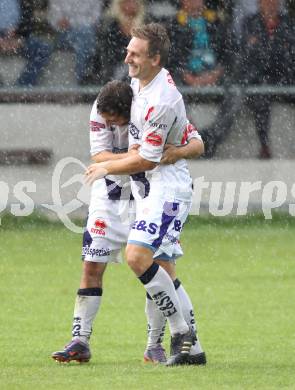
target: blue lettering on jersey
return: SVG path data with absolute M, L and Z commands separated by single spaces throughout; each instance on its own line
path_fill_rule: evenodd
M 129 124 L 129 132 L 134 139 L 139 140 L 139 130 L 131 121 Z

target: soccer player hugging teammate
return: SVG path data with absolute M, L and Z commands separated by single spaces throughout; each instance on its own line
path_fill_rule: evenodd
M 166 31 L 161 25 L 153 23 L 133 30 L 131 40 L 127 48 L 127 55 L 125 61 L 129 67 L 129 74 L 132 78 L 131 86 L 134 96 L 132 103 L 129 127 L 129 149 L 134 145 L 140 145 L 138 152 L 119 160 L 111 160 L 91 165 L 86 172 L 88 182 L 93 183 L 96 179 L 110 175 L 130 174 L 132 193 L 135 199 L 136 207 L 135 221 L 129 234 L 126 250 L 127 263 L 143 284 L 148 296 L 147 305 L 154 306 L 153 313 L 161 313 L 168 321 L 171 334 L 171 355 L 165 365 L 169 366 L 187 364 L 206 364 L 206 358 L 197 337 L 192 304 L 182 285 L 175 277 L 174 261 L 181 253 L 179 238 L 182 226 L 187 217 L 191 205 L 192 183 L 186 162 L 183 158 L 173 164 L 165 165 L 160 164 L 165 145 L 170 144 L 180 149 L 189 132 L 197 133 L 187 124 L 185 107 L 182 96 L 174 84 L 169 72 L 163 67 L 167 59 L 169 50 L 169 41 Z M 194 142 L 201 155 L 203 151 L 203 144 L 200 137 L 196 136 Z M 153 321 L 153 318 L 148 318 L 149 324 Z
M 121 262 L 121 247 L 126 244 L 130 228 L 129 216 L 130 200 L 130 176 L 120 176 L 110 175 L 93 183 L 91 190 L 91 195 L 87 221 L 83 237 L 82 254 L 83 265 L 80 285 L 76 296 L 72 329 L 72 340 L 64 349 L 53 353 L 52 358 L 60 362 L 69 362 L 73 360 L 81 362 L 88 362 L 91 357 L 89 342 L 92 331 L 92 326 L 101 304 L 103 291 L 103 276 L 108 262 Z M 130 110 L 133 94 L 127 83 L 113 82 L 105 86 L 98 96 L 93 105 L 90 116 L 90 144 L 92 160 L 97 162 L 121 158 L 128 156 L 128 124 L 130 117 Z M 106 105 L 109 109 L 110 120 L 106 120 L 97 112 L 100 105 Z M 119 94 L 120 98 L 112 97 L 110 105 L 106 95 Z M 112 105 L 115 105 L 117 114 L 112 117 Z M 117 126 L 112 126 L 112 119 L 116 120 Z

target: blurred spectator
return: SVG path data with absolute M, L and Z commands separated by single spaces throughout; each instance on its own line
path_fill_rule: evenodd
M 150 17 L 154 22 L 166 24 L 166 22 L 170 19 L 175 18 L 175 16 L 177 12 L 177 1 L 173 0 L 152 0 L 154 1 L 146 2 L 147 10 L 148 13 Z
M 130 40 L 132 28 L 141 24 L 146 21 L 145 14 L 145 9 L 143 0 L 113 0 L 106 12 L 102 27 L 98 30 L 97 37 L 97 43 L 98 43 L 96 55 L 96 71 L 98 75 L 97 83 L 103 84 L 113 78 L 116 79 L 122 79 L 128 75 L 128 70 L 126 65 L 124 65 L 124 59 L 126 55 L 126 48 Z
M 182 82 L 191 86 L 202 86 L 215 85 L 221 82 L 225 71 L 224 67 L 226 54 L 225 40 L 225 27 L 215 15 L 208 20 L 206 19 L 204 0 L 180 0 L 181 7 L 177 14 L 175 19 L 173 19 L 168 28 L 170 32 L 172 47 L 168 68 L 172 74 L 176 83 Z
M 283 15 L 280 11 L 280 0 L 259 0 L 259 9 L 257 13 L 246 18 L 243 26 L 241 50 L 242 60 L 241 59 L 242 82 L 246 84 L 286 84 L 284 61 L 286 57 L 286 51 L 288 40 L 288 27 L 286 15 Z
M 172 21 L 169 28 L 172 43 L 172 47 L 168 69 L 170 70 L 177 84 L 181 82 L 188 85 L 197 87 L 206 86 L 210 86 L 222 83 L 225 89 L 225 95 L 218 112 L 216 120 L 210 127 L 199 130 L 205 144 L 205 157 L 212 157 L 216 151 L 216 146 L 222 137 L 221 136 L 232 125 L 234 116 L 239 107 L 239 98 L 230 92 L 229 88 L 232 82 L 232 69 L 235 63 L 232 53 L 235 52 L 231 31 L 231 5 L 230 1 L 206 1 L 207 9 L 203 0 L 182 0 L 180 9 L 177 14 L 176 19 Z
M 233 7 L 233 31 L 235 35 L 238 42 L 240 43 L 240 42 L 242 38 L 242 29 L 244 22 L 245 18 L 246 18 L 258 12 L 258 0 L 235 0 L 235 4 Z M 285 2 L 284 0 L 280 0 L 280 10 L 283 12 L 285 8 Z
M 75 71 L 77 83 L 81 85 L 88 83 L 88 78 L 92 71 L 92 63 L 96 45 L 96 30 L 101 18 L 102 5 L 102 1 L 92 0 L 83 1 L 77 0 L 49 0 L 49 21 L 57 33 L 57 48 L 62 49 L 73 49 L 75 54 Z
M 242 32 L 241 57 L 241 82 L 247 85 L 260 84 L 265 84 L 278 85 L 288 83 L 286 66 L 288 53 L 287 47 L 289 39 L 289 33 L 286 15 L 283 15 L 280 10 L 280 0 L 258 0 L 259 9 L 257 13 L 245 19 Z M 266 95 L 262 96 L 253 96 L 246 99 L 247 103 L 254 115 L 256 130 L 261 145 L 259 158 L 271 158 L 271 154 L 269 138 L 271 102 L 270 97 Z
M 286 64 L 288 76 L 287 77 L 288 84 L 294 85 L 295 83 L 295 0 L 286 0 L 287 15 L 287 19 L 289 36 L 288 47 L 286 50 L 288 58 L 287 61 L 287 66 Z
M 205 10 L 204 12 L 206 19 L 210 20 L 214 20 L 217 18 L 223 22 L 230 16 L 232 15 L 232 11 L 234 3 L 238 0 L 205 0 Z
M 16 53 L 20 46 L 20 41 L 17 35 L 17 30 L 19 25 L 21 13 L 20 4 L 18 0 L 0 0 L 0 49 L 1 53 Z
M 278 85 L 288 83 L 288 78 L 290 66 L 289 51 L 289 43 L 292 36 L 288 27 L 287 17 L 281 11 L 283 3 L 279 0 L 258 0 L 258 11 L 245 17 L 242 30 L 240 49 L 238 55 L 239 82 L 243 85 Z M 200 132 L 204 140 L 207 151 L 207 157 L 212 157 L 215 153 L 217 146 L 225 139 L 231 128 L 235 119 L 235 116 L 240 110 L 242 103 L 246 103 L 254 115 L 255 125 L 260 144 L 260 149 L 258 157 L 262 159 L 272 158 L 269 137 L 271 113 L 271 101 L 269 96 L 265 95 L 262 96 L 256 95 L 249 97 L 245 97 L 237 91 L 233 91 L 225 96 L 222 108 L 218 114 L 217 119 L 213 126 Z
M 37 84 L 42 73 L 49 61 L 50 56 L 52 52 L 51 33 L 51 29 L 47 20 L 47 10 L 48 4 L 47 0 L 21 0 L 21 19 L 18 31 L 19 35 L 23 37 L 25 44 L 23 48 L 22 53 L 27 62 L 27 63 L 21 74 L 15 84 L 21 86 L 35 85 Z
M 257 4 L 257 0 L 236 0 L 236 3 L 233 9 L 233 31 L 238 42 L 240 43 L 240 42 L 242 38 L 241 33 L 242 35 L 242 28 L 244 21 L 245 18 L 256 13 L 258 9 Z
M 42 71 L 48 62 L 51 50 L 50 45 L 40 36 L 37 22 L 34 17 L 35 8 L 33 8 L 29 0 L 0 0 L 0 52 L 8 55 L 15 54 L 21 55 L 26 61 L 25 67 L 16 82 L 17 86 L 34 86 L 37 84 Z M 47 5 L 40 1 L 35 4 L 36 9 L 40 9 Z

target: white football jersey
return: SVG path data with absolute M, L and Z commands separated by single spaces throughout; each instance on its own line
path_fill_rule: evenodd
M 97 113 L 97 102 L 95 101 L 92 108 L 90 116 L 90 150 L 91 156 L 103 151 L 109 151 L 115 153 L 123 153 L 128 151 L 128 125 L 124 126 L 108 126 L 103 117 Z M 109 199 L 111 200 L 130 199 L 130 177 L 126 175 L 107 175 L 107 176 L 94 182 L 92 188 L 92 199 L 95 203 L 95 199 Z
M 182 96 L 176 87 L 170 74 L 164 67 L 151 82 L 146 86 L 139 90 L 139 80 L 134 78 L 131 83 L 134 95 L 131 111 L 131 120 L 129 126 L 129 147 L 135 144 L 140 144 L 139 154 L 145 159 L 154 162 L 159 163 L 163 153 L 165 143 L 172 144 L 178 146 L 185 144 L 190 138 L 201 138 L 196 130 L 187 120 L 185 107 Z M 192 182 L 186 161 L 182 159 L 173 164 L 167 165 L 159 165 L 153 170 L 135 175 L 132 175 L 132 192 L 135 198 L 139 199 L 149 196 L 162 196 L 185 201 L 190 201 L 192 194 Z

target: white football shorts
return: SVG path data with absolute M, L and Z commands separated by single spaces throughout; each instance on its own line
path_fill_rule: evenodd
M 82 256 L 82 260 L 89 261 L 106 263 L 107 262 L 122 262 L 121 249 L 126 244 L 131 225 L 134 220 L 134 208 L 133 206 L 134 202 L 129 200 L 117 200 L 101 199 L 95 202 L 95 207 L 90 207 L 86 227 L 83 235 Z
M 180 234 L 189 213 L 191 206 L 191 202 L 186 202 L 175 199 L 165 199 L 148 197 L 136 201 L 136 214 L 134 223 L 132 224 L 128 239 L 128 243 L 150 248 L 154 253 L 154 259 L 173 260 L 183 255 L 180 244 Z

